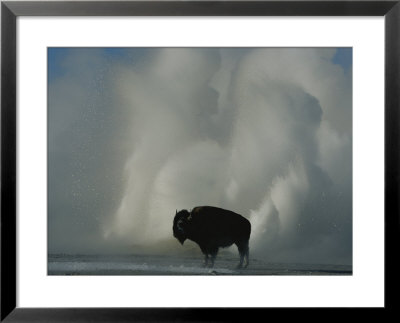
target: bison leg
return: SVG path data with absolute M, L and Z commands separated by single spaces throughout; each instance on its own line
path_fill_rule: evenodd
M 203 255 L 205 256 L 204 260 L 203 267 L 207 267 L 208 263 L 208 260 L 209 258 L 207 253 Z
M 218 248 L 212 248 L 208 247 L 200 246 L 200 248 L 205 257 L 204 260 L 204 267 L 207 267 L 210 259 L 210 263 L 209 267 L 213 268 L 215 258 L 218 252 Z
M 212 249 L 210 252 L 211 258 L 211 263 L 210 267 L 212 268 L 214 266 L 214 262 L 217 254 L 218 252 L 218 248 L 214 248 L 216 249 Z
M 246 268 L 249 264 L 249 247 L 247 243 L 247 247 L 245 255 L 245 264 L 244 268 Z
M 240 261 L 238 265 L 237 266 L 238 269 L 243 267 L 243 263 L 245 259 L 245 263 L 244 268 L 245 268 L 248 266 L 249 262 L 249 249 L 248 240 L 247 242 L 241 243 L 237 243 L 237 245 L 240 257 Z
M 208 250 L 204 247 L 200 246 L 200 248 L 202 252 L 204 255 L 204 260 L 203 267 L 207 267 L 208 266 L 209 254 Z

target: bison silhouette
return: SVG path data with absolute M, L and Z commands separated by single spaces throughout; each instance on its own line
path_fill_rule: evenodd
M 197 206 L 190 212 L 186 210 L 176 211 L 173 223 L 173 235 L 182 245 L 186 239 L 190 239 L 198 244 L 202 252 L 205 256 L 204 265 L 208 266 L 209 258 L 211 263 L 210 266 L 213 267 L 215 258 L 220 247 L 227 247 L 236 244 L 240 257 L 240 261 L 237 268 L 242 268 L 245 259 L 244 267 L 247 267 L 249 263 L 249 241 L 251 230 L 251 224 L 247 219 L 240 215 L 231 211 L 220 208 L 209 206 Z

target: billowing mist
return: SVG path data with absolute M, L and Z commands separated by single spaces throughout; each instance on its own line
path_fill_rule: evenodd
M 338 58 L 343 49 L 326 48 L 193 48 L 63 49 L 49 49 L 49 252 L 101 253 L 106 252 L 135 252 L 147 250 L 158 253 L 184 250 L 172 236 L 172 221 L 176 210 L 192 208 L 199 205 L 212 205 L 232 210 L 248 218 L 252 224 L 250 247 L 252 256 L 272 261 L 352 264 L 352 88 L 351 55 L 346 67 Z

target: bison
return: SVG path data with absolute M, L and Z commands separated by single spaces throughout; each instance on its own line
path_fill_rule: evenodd
M 173 223 L 173 235 L 182 245 L 187 238 L 197 243 L 205 257 L 204 265 L 207 266 L 210 257 L 211 265 L 209 266 L 213 267 L 215 258 L 220 247 L 227 247 L 236 244 L 240 257 L 240 261 L 237 268 L 242 268 L 245 259 L 244 267 L 247 267 L 249 263 L 249 241 L 251 230 L 251 224 L 247 219 L 240 215 L 231 211 L 220 208 L 209 206 L 197 206 L 190 212 L 186 210 L 176 211 Z

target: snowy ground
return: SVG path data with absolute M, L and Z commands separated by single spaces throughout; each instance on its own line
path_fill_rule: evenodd
M 223 255 L 217 258 L 213 268 L 206 268 L 202 267 L 202 258 L 191 256 L 172 256 L 140 255 L 107 256 L 89 255 L 70 255 L 59 254 L 55 255 L 49 255 L 48 262 L 48 274 L 51 275 L 352 275 L 352 266 L 336 265 L 300 264 L 288 264 L 270 263 L 255 259 L 250 259 L 250 265 L 245 269 L 235 269 L 239 259 L 235 257 Z

